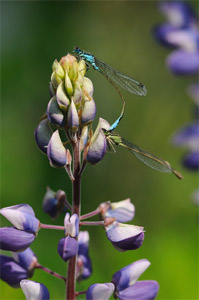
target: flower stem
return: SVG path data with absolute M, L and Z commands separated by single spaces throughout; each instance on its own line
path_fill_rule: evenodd
M 73 195 L 72 210 L 72 214 L 76 213 L 78 216 L 80 215 L 81 203 L 80 199 L 81 195 L 81 184 L 80 163 L 80 140 L 78 137 L 76 141 L 72 143 L 73 149 L 73 169 L 74 181 L 72 182 L 73 188 Z M 67 277 L 66 286 L 66 300 L 75 300 L 76 298 L 76 293 L 75 289 L 76 283 L 76 256 L 75 256 L 69 260 Z
M 53 225 L 49 225 L 40 223 L 39 227 L 45 229 L 51 229 L 60 230 L 64 230 L 64 226 Z
M 85 219 L 90 218 L 100 213 L 100 209 L 98 207 L 97 209 L 89 213 L 85 214 L 80 217 L 80 221 L 81 220 Z
M 86 221 L 78 223 L 81 225 L 79 226 L 103 226 L 104 225 L 104 221 Z
M 55 277 L 63 280 L 66 281 L 66 278 L 63 276 L 47 268 L 43 266 L 38 263 L 37 262 L 36 268 L 40 269 L 54 276 Z

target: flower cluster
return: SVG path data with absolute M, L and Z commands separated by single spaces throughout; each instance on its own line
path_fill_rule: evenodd
M 65 216 L 62 225 L 49 225 L 41 223 L 36 217 L 33 209 L 27 204 L 22 204 L 0 209 L 0 214 L 6 218 L 13 226 L 1 228 L 1 249 L 11 251 L 14 257 L 1 255 L 1 279 L 13 287 L 21 287 L 27 300 L 49 299 L 49 291 L 43 284 L 30 280 L 35 269 L 40 269 L 64 281 L 67 286 L 67 299 L 75 300 L 77 295 L 86 294 L 86 300 L 98 299 L 107 300 L 113 294 L 115 298 L 122 300 L 135 299 L 153 300 L 158 292 L 159 286 L 156 281 L 136 281 L 150 264 L 148 260 L 142 259 L 123 268 L 114 274 L 111 282 L 102 284 L 96 283 L 92 285 L 85 291 L 77 292 L 75 286 L 75 282 L 86 279 L 92 275 L 92 265 L 89 253 L 89 233 L 79 229 L 83 226 L 101 226 L 107 238 L 112 244 L 115 249 L 121 252 L 138 249 L 144 241 L 144 227 L 125 223 L 133 220 L 135 213 L 135 208 L 129 198 L 118 202 L 103 202 L 93 211 L 81 216 L 81 201 L 80 197 L 81 175 L 87 163 L 95 164 L 101 161 L 110 145 L 107 139 L 107 133 L 110 127 L 109 123 L 101 117 L 94 134 L 92 130 L 92 125 L 96 112 L 96 107 L 93 97 L 93 85 L 90 79 L 84 76 L 86 71 L 85 61 L 79 61 L 73 56 L 69 54 L 58 61 L 53 62 L 53 70 L 50 83 L 50 94 L 51 98 L 47 106 L 46 112 L 41 119 L 35 131 L 35 137 L 38 147 L 47 157 L 51 166 L 55 168 L 64 168 L 69 176 L 73 186 L 73 199 L 71 204 L 68 200 L 65 192 L 61 190 L 55 192 L 48 187 L 42 203 L 43 209 L 52 219 L 57 219 L 64 212 Z M 66 277 L 50 270 L 39 263 L 36 256 L 29 247 L 38 235 L 39 230 L 62 230 L 63 236 L 58 243 L 57 247 L 58 257 L 68 264 L 68 273 Z M 100 220 L 92 221 L 85 220 L 98 215 Z
M 159 42 L 168 47 L 175 48 L 167 58 L 167 67 L 176 75 L 188 76 L 189 75 L 197 75 L 199 71 L 199 39 L 198 20 L 189 4 L 179 1 L 162 1 L 159 6 L 160 10 L 167 19 L 167 22 L 156 26 L 154 29 L 155 36 Z M 183 147 L 188 150 L 186 154 L 183 158 L 183 165 L 188 169 L 192 171 L 199 171 L 199 126 L 197 121 L 199 108 L 199 87 L 198 83 L 192 83 L 187 90 L 188 94 L 195 104 L 193 116 L 194 120 L 191 122 L 184 125 L 173 134 L 171 140 L 174 145 L 179 147 Z M 195 199 L 194 202 L 199 202 L 199 199 Z M 197 191 L 194 195 L 198 195 Z

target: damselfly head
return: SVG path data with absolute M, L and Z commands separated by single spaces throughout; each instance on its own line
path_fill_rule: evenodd
M 80 48 L 79 47 L 75 47 L 73 50 L 73 53 L 78 53 L 78 54 L 82 52 Z

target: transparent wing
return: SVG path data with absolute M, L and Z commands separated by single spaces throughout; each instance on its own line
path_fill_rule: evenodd
M 95 57 L 95 62 L 97 67 L 99 67 L 101 73 L 106 77 L 106 76 L 113 82 L 117 85 L 123 88 L 131 93 L 142 96 L 145 96 L 147 93 L 146 87 L 141 83 L 126 75 L 116 70 L 115 69 L 96 58 Z
M 174 170 L 168 162 L 161 159 L 152 154 L 147 151 L 142 149 L 134 144 L 129 142 L 122 138 L 121 137 L 122 143 L 121 142 L 120 145 L 125 147 L 140 160 L 145 164 L 151 168 L 156 170 L 160 172 L 167 173 L 173 173 L 180 179 L 184 178 L 183 177 L 178 171 Z

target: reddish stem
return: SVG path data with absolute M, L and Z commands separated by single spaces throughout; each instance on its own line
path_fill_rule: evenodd
M 89 213 L 85 214 L 80 217 L 80 221 L 81 220 L 85 219 L 90 218 L 100 213 L 101 210 L 98 208 L 97 209 Z
M 66 281 L 66 278 L 63 276 L 47 268 L 43 266 L 38 263 L 35 268 L 41 269 L 42 270 L 50 274 L 55 277 L 63 280 Z
M 64 230 L 64 226 L 50 225 L 40 223 L 39 227 L 45 229 L 49 229 L 60 230 Z
M 73 149 L 73 171 L 74 179 L 76 179 L 72 182 L 73 186 L 73 197 L 72 210 L 72 214 L 76 213 L 79 217 L 80 213 L 81 205 L 80 201 L 81 193 L 81 184 L 80 163 L 80 141 L 77 137 L 77 141 L 72 143 Z M 75 290 L 76 284 L 76 256 L 75 256 L 69 260 L 67 277 L 66 286 L 66 300 L 75 300 L 76 298 L 76 294 Z
M 104 221 L 83 221 L 85 222 L 80 222 L 79 225 L 82 226 L 103 226 L 104 225 Z

